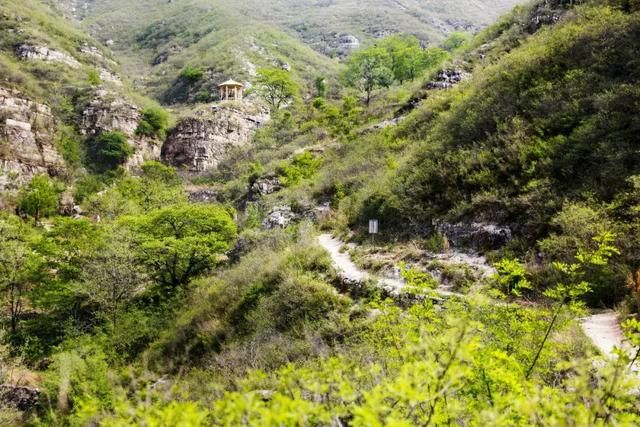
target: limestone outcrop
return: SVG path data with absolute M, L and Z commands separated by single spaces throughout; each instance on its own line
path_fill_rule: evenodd
M 246 102 L 242 103 L 233 102 L 209 107 L 179 121 L 175 128 L 169 135 L 162 149 L 162 159 L 167 163 L 182 170 L 194 173 L 215 169 L 231 148 L 247 145 L 251 141 L 257 129 L 269 121 L 270 117 L 269 113 Z
M 51 112 L 48 106 L 36 103 L 17 91 L 0 88 L 0 191 L 13 190 L 30 181 L 34 175 L 45 173 L 56 175 L 64 168 L 64 161 L 56 149 L 54 143 L 55 123 Z
M 21 44 L 16 49 L 16 55 L 23 60 L 38 60 L 50 62 L 58 62 L 63 63 L 73 68 L 79 68 L 81 65 L 79 61 L 67 54 L 47 47 L 27 44 Z
M 81 133 L 90 138 L 97 136 L 101 133 L 116 131 L 121 132 L 127 136 L 129 143 L 135 150 L 134 154 L 128 162 L 126 167 L 136 167 L 148 160 L 159 160 L 161 144 L 154 140 L 136 135 L 136 130 L 141 119 L 142 115 L 138 107 L 115 95 L 101 89 L 84 110 L 80 127 Z
M 270 174 L 257 178 L 251 186 L 249 192 L 249 200 L 256 200 L 263 196 L 275 193 L 281 191 L 284 187 L 279 177 L 275 174 Z

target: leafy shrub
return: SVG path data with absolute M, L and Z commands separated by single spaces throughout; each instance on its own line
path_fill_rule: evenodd
M 34 217 L 36 224 L 42 216 L 47 216 L 55 212 L 58 206 L 60 192 L 52 180 L 45 174 L 35 176 L 27 186 L 22 189 L 18 197 L 18 210 Z
M 169 123 L 169 115 L 162 107 L 149 107 L 142 110 L 142 118 L 136 130 L 136 134 L 149 137 L 154 137 L 160 139 L 164 139 Z
M 129 143 L 126 135 L 121 132 L 114 131 L 112 132 L 106 132 L 101 134 L 90 142 L 89 150 L 89 154 L 97 170 L 102 171 L 112 170 L 119 166 L 124 164 L 131 156 L 134 152 L 134 148 Z
M 60 139 L 58 143 L 58 147 L 59 151 L 63 157 L 67 165 L 76 168 L 81 166 L 83 161 L 83 152 L 82 145 L 79 139 L 71 135 L 63 135 Z
M 532 285 L 527 278 L 527 272 L 523 265 L 516 259 L 503 259 L 494 265 L 497 271 L 497 274 L 494 279 L 496 286 L 506 295 L 510 295 L 521 296 L 523 291 L 532 289 Z
M 180 73 L 179 77 L 191 83 L 197 82 L 203 78 L 204 74 L 203 70 L 199 67 L 195 67 L 187 66 Z
M 92 68 L 88 70 L 87 75 L 87 79 L 90 85 L 93 86 L 99 86 L 102 82 L 99 73 L 94 69 Z
M 302 180 L 311 178 L 319 169 L 323 162 L 321 158 L 317 158 L 310 151 L 296 155 L 290 163 L 290 164 L 281 166 L 278 171 L 278 174 L 281 181 L 285 186 L 292 186 L 300 183 Z

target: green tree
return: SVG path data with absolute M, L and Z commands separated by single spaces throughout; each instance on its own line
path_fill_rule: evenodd
M 20 211 L 33 216 L 36 225 L 42 216 L 47 216 L 54 212 L 58 206 L 59 192 L 52 180 L 45 174 L 35 176 L 27 186 L 22 189 L 18 197 L 18 207 Z
M 180 73 L 179 77 L 189 82 L 189 83 L 193 83 L 198 81 L 203 78 L 204 74 L 203 70 L 198 67 L 186 66 Z
M 17 330 L 20 317 L 23 311 L 30 286 L 35 283 L 39 269 L 42 263 L 42 257 L 33 250 L 31 242 L 34 233 L 28 227 L 15 218 L 0 219 L 0 292 L 2 296 L 3 305 L 6 309 L 1 311 L 9 314 L 10 331 L 15 334 Z
M 347 63 L 347 69 L 344 76 L 345 80 L 348 85 L 357 89 L 366 95 L 366 105 L 370 105 L 371 95 L 375 89 L 383 87 L 389 87 L 392 83 L 394 78 L 391 58 L 386 49 L 379 47 L 373 47 L 360 50 L 352 54 Z
M 266 68 L 258 70 L 257 89 L 260 94 L 274 112 L 279 110 L 285 105 L 293 100 L 298 94 L 300 89 L 299 86 L 288 71 L 278 68 Z
M 134 221 L 134 227 L 138 230 L 141 243 L 139 248 L 142 261 L 148 266 L 150 275 L 169 293 L 179 286 L 187 283 L 194 277 L 206 272 L 224 259 L 223 255 L 235 239 L 237 231 L 231 213 L 222 206 L 180 205 L 157 210 Z
M 134 243 L 131 238 L 127 236 L 126 231 L 114 229 L 109 232 L 105 245 L 98 250 L 83 264 L 81 290 L 89 299 L 97 304 L 111 323 L 113 332 L 117 329 L 119 315 L 126 307 L 136 294 L 144 290 L 148 282 L 144 267 L 140 265 L 135 257 Z
M 468 43 L 471 37 L 468 33 L 458 32 L 453 32 L 446 38 L 442 45 L 445 50 L 450 52 L 454 52 L 462 47 L 467 43 Z
M 115 169 L 116 167 L 124 164 L 134 152 L 134 149 L 128 142 L 127 136 L 121 132 L 114 131 L 112 132 L 106 132 L 101 134 L 90 143 L 90 153 L 97 168 L 102 171 Z

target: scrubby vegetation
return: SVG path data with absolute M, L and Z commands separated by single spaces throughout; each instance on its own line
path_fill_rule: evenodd
M 44 62 L 41 70 L 16 60 L 11 43 L 0 41 L 0 68 L 7 71 L 6 83 L 51 106 L 58 132 L 55 137 L 66 168 L 59 174 L 37 175 L 10 196 L 17 211 L 0 214 L 0 423 L 71 426 L 181 425 L 373 426 L 392 425 L 637 425 L 640 421 L 637 368 L 640 345 L 639 171 L 638 144 L 640 11 L 634 1 L 539 1 L 518 8 L 475 36 L 455 32 L 434 47 L 404 33 L 370 41 L 342 61 L 312 50 L 268 23 L 241 30 L 239 17 L 222 6 L 211 11 L 204 2 L 148 4 L 135 16 L 118 0 L 88 5 L 85 24 L 118 22 L 104 31 L 122 35 L 113 42 L 126 70 L 146 70 L 138 85 L 167 106 L 167 110 L 132 93 L 126 97 L 141 100 L 137 129 L 81 135 L 78 114 L 103 81 L 84 56 L 78 69 Z M 261 124 L 251 144 L 231 148 L 217 169 L 197 176 L 153 160 L 126 167 L 133 155 L 132 138 L 159 144 L 171 130 L 171 111 L 200 113 L 211 106 L 192 107 L 192 103 L 212 101 L 223 69 L 251 82 L 246 101 L 271 112 L 270 122 Z M 28 36 L 73 55 L 90 38 L 34 0 L 34 14 L 20 5 L 1 16 L 4 27 L 36 28 Z M 599 308 L 617 309 L 627 341 L 613 356 L 595 347 L 580 320 Z M 354 281 L 317 242 L 320 229 L 351 241 L 344 254 L 372 275 Z M 18 408 L 5 389 L 37 390 L 38 401 Z M 480 231 L 499 237 L 498 243 L 481 239 L 473 248 L 460 247 L 460 234 Z M 370 219 L 379 219 L 380 233 L 374 238 L 365 232 Z M 26 25 L 15 13 L 35 19 L 42 13 L 40 25 Z M 242 102 L 221 103 L 244 114 Z M 303 40 L 318 29 L 299 27 Z

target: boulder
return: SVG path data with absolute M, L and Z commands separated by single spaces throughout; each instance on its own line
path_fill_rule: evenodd
M 263 222 L 263 228 L 268 229 L 281 228 L 285 228 L 295 222 L 299 221 L 302 217 L 302 216 L 293 212 L 291 206 L 279 206 L 271 209 L 267 215 Z
M 272 194 L 280 191 L 284 188 L 278 176 L 274 174 L 271 174 L 260 177 L 251 185 L 250 192 L 250 199 L 254 200 L 262 196 Z
M 197 190 L 188 191 L 188 197 L 190 202 L 197 203 L 213 203 L 217 202 L 217 191 L 210 189 L 199 189 Z
M 162 148 L 162 160 L 175 167 L 191 173 L 199 173 L 215 169 L 233 147 L 245 146 L 250 143 L 258 128 L 267 123 L 270 118 L 269 113 L 264 110 L 260 110 L 246 103 L 239 103 L 233 102 L 209 107 L 179 121 L 175 128 L 169 135 Z
M 469 74 L 461 70 L 455 69 L 443 69 L 439 71 L 435 80 L 427 83 L 427 89 L 448 89 L 453 87 L 463 81 L 469 78 Z
M 18 91 L 5 89 L 0 87 L 0 191 L 13 190 L 29 182 L 34 175 L 47 173 L 53 176 L 58 175 L 64 168 L 64 161 L 54 146 L 55 122 L 49 107 L 32 101 Z

